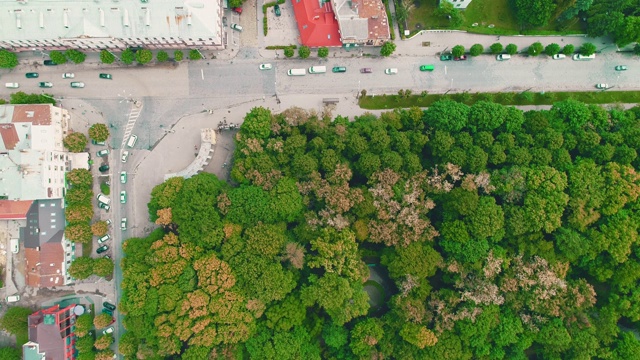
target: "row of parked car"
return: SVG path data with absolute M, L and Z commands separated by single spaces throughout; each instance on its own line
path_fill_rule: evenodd
M 71 81 L 69 85 L 73 88 L 85 88 L 85 83 L 83 82 L 75 81 Z M 41 88 L 52 88 L 54 83 L 47 81 L 43 82 L 39 82 L 38 85 Z M 39 78 L 39 73 L 35 72 L 30 72 L 25 74 L 25 78 L 32 79 Z M 63 73 L 62 76 L 63 79 L 71 79 L 75 78 L 75 73 Z M 14 82 L 10 83 L 5 83 L 5 87 L 10 88 L 19 88 L 19 83 Z M 100 73 L 98 78 L 105 79 L 112 79 L 112 75 L 105 73 Z

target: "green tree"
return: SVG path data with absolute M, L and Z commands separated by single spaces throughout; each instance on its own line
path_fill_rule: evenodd
M 93 317 L 90 313 L 86 313 L 81 315 L 76 318 L 76 335 L 81 338 L 86 336 L 93 327 Z M 93 339 L 91 343 L 93 345 Z M 92 337 L 87 337 L 90 338 Z
M 77 132 L 73 132 L 68 135 L 63 139 L 63 143 L 66 148 L 70 151 L 76 153 L 83 152 L 87 145 L 87 139 L 85 135 L 81 133 Z
M 271 132 L 272 116 L 269 109 L 261 107 L 254 107 L 246 116 L 240 128 L 240 132 L 251 138 L 259 138 L 263 139 L 268 138 Z
M 93 273 L 94 259 L 87 257 L 81 256 L 83 257 L 78 257 L 73 261 L 69 267 L 68 271 L 71 276 L 75 278 L 80 280 L 85 279 L 92 275 Z
M 388 41 L 384 43 L 381 48 L 380 51 L 381 56 L 387 57 L 393 54 L 394 51 L 395 53 L 396 48 L 396 44 L 391 41 Z
M 92 175 L 89 170 L 83 169 L 74 169 L 66 173 L 66 180 L 70 185 L 74 186 L 78 186 L 88 188 L 92 187 L 93 179 Z
M 516 11 L 516 18 L 521 25 L 528 27 L 538 27 L 546 25 L 550 19 L 557 5 L 551 0 L 514 0 L 514 4 Z
M 67 190 L 67 192 L 65 196 L 65 200 L 71 205 L 81 204 L 86 203 L 90 203 L 93 196 L 93 192 L 89 188 L 77 186 L 78 187 L 73 187 Z
M 348 343 L 349 331 L 342 326 L 340 326 L 332 322 L 329 322 L 324 325 L 322 333 L 322 337 L 326 344 L 330 347 L 334 349 L 339 349 Z
M 93 318 L 93 323 L 96 328 L 97 329 L 101 329 L 106 327 L 112 323 L 113 319 L 114 318 L 110 315 L 105 313 L 101 313 L 97 315 Z
M 52 50 L 49 54 L 50 59 L 56 64 L 63 64 L 67 63 L 67 57 L 61 52 L 56 50 Z
M 355 355 L 368 358 L 373 352 L 374 347 L 382 338 L 384 334 L 382 323 L 379 319 L 373 318 L 369 318 L 356 324 L 351 331 L 350 348 Z
M 104 49 L 100 51 L 100 59 L 102 63 L 107 64 L 112 64 L 115 60 L 115 55 L 114 55 L 108 50 Z
M 529 47 L 527 51 L 530 56 L 537 56 L 541 54 L 544 48 L 540 42 L 535 42 Z
M 18 348 L 12 347 L 1 347 L 0 350 L 0 360 L 18 360 L 22 359 L 22 350 Z
M 490 48 L 492 54 L 498 54 L 502 53 L 503 49 L 503 45 L 500 43 L 495 43 L 491 45 Z
M 639 43 L 635 45 L 633 49 L 634 54 L 640 56 L 640 43 Z
M 18 59 L 16 54 L 4 49 L 0 49 L 0 68 L 12 68 L 16 67 L 19 63 Z
M 191 49 L 189 52 L 189 59 L 192 60 L 199 60 L 203 58 L 201 52 L 196 49 Z
M 175 50 L 174 53 L 174 60 L 180 62 L 178 61 L 182 61 L 184 57 L 184 53 L 180 50 Z
M 118 352 L 126 356 L 131 356 L 136 353 L 138 349 L 138 345 L 139 341 L 138 340 L 133 332 L 127 331 L 120 337 L 118 345 Z
M 146 64 L 150 62 L 153 58 L 153 54 L 152 54 L 151 50 L 145 49 L 139 49 L 135 54 L 136 61 L 141 64 Z
M 547 45 L 544 50 L 545 54 L 549 56 L 553 56 L 559 53 L 560 53 L 561 49 L 559 45 L 556 43 L 552 43 L 548 45 Z
M 469 110 L 469 106 L 450 100 L 439 100 L 433 104 L 425 112 L 424 118 L 426 123 L 433 128 L 451 132 L 457 132 L 466 127 L 468 119 Z
M 570 44 L 568 44 L 563 47 L 562 52 L 564 55 L 571 56 L 575 51 L 574 45 Z
M 300 58 L 305 59 L 309 57 L 311 52 L 309 47 L 303 45 L 298 49 L 298 53 Z
M 8 308 L 8 309 L 4 315 L 0 320 L 0 327 L 1 327 L 8 332 L 16 336 L 17 344 L 20 346 L 28 340 L 28 336 L 27 319 L 34 311 L 28 308 L 13 306 Z
M 484 51 L 484 47 L 480 44 L 475 44 L 473 45 L 472 45 L 469 51 L 471 56 L 477 56 L 481 55 Z
M 92 272 L 98 276 L 103 277 L 107 277 L 112 275 L 114 268 L 114 264 L 113 260 L 106 258 L 99 258 L 94 260 L 93 265 Z
M 69 49 L 65 51 L 65 53 L 66 57 L 74 63 L 77 64 L 83 63 L 86 59 L 86 54 L 78 50 L 74 49 Z
M 109 136 L 109 131 L 106 125 L 101 123 L 99 124 L 95 124 L 90 127 L 88 132 L 90 138 L 98 142 L 102 142 L 106 141 Z
M 120 59 L 124 64 L 128 65 L 132 64 L 136 57 L 135 53 L 129 48 L 126 48 L 121 54 Z
M 98 350 L 104 350 L 108 348 L 114 341 L 114 337 L 110 334 L 106 334 L 101 336 L 97 338 L 94 344 L 94 347 Z
M 161 50 L 156 53 L 156 58 L 158 62 L 165 62 L 169 60 L 169 56 L 167 52 L 163 50 Z
M 318 57 L 323 58 L 327 58 L 329 54 L 329 49 L 326 47 L 320 47 L 318 50 Z
M 452 55 L 455 57 L 460 57 L 464 55 L 465 51 L 465 50 L 464 46 L 460 45 L 457 45 L 452 48 Z
M 369 296 L 364 291 L 360 283 L 351 283 L 346 279 L 334 273 L 327 273 L 319 279 L 314 276 L 310 277 L 310 285 L 301 290 L 301 298 L 306 307 L 316 304 L 325 310 L 332 320 L 338 325 L 342 325 L 354 318 L 361 316 L 367 313 L 369 306 L 368 300 Z
M 83 337 L 79 337 L 76 341 L 75 345 L 75 349 L 80 353 L 89 352 L 93 352 L 94 338 L 91 336 L 86 336 L 87 332 L 89 331 L 85 331 Z M 90 325 L 92 328 L 92 318 L 90 318 Z
M 284 50 L 284 55 L 288 58 L 290 58 L 294 56 L 294 49 L 290 47 L 286 47 Z
M 584 43 L 580 48 L 579 52 L 580 52 L 581 55 L 588 56 L 593 55 L 596 51 L 597 50 L 596 46 L 592 43 Z
M 505 49 L 506 53 L 510 55 L 514 55 L 518 52 L 518 48 L 517 45 L 513 44 L 508 44 Z

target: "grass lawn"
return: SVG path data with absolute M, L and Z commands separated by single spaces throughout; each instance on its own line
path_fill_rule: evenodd
M 461 11 L 465 19 L 460 29 L 475 33 L 505 35 L 528 34 L 526 35 L 564 34 L 585 33 L 582 24 L 578 18 L 559 23 L 552 18 L 547 26 L 541 28 L 522 30 L 516 20 L 514 11 L 509 4 L 510 0 L 473 0 L 466 9 Z M 449 19 L 435 16 L 434 11 L 438 6 L 439 0 L 419 0 L 415 2 L 416 7 L 411 12 L 409 18 L 409 30 L 436 29 L 449 29 Z
M 571 98 L 584 103 L 591 104 L 639 103 L 640 103 L 640 91 L 600 91 L 596 92 L 559 92 L 533 93 L 529 92 L 517 93 L 463 93 L 442 95 L 442 94 L 413 95 L 403 98 L 398 95 L 366 96 L 361 98 L 359 104 L 361 108 L 371 110 L 417 107 L 427 107 L 439 100 L 444 99 L 449 99 L 471 105 L 478 101 L 485 100 L 491 101 L 505 105 L 551 105 L 556 102 Z

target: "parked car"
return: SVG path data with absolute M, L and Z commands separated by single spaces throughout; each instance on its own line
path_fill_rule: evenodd
M 231 23 L 231 28 L 240 32 L 242 32 L 243 29 L 241 25 L 233 23 L 232 25 Z
M 370 68 L 361 68 L 360 71 L 362 73 L 372 73 L 372 69 Z
M 129 155 L 129 151 L 124 151 L 121 158 L 122 163 L 126 163 Z
M 17 254 L 19 251 L 19 240 L 16 238 L 12 238 L 10 241 L 10 246 L 12 253 Z
M 98 239 L 98 244 L 101 244 L 111 239 L 111 236 L 108 234 L 107 234 L 102 237 Z
M 450 61 L 454 59 L 453 55 L 449 54 L 443 54 L 440 56 L 440 60 L 443 61 Z
M 389 68 L 385 69 L 385 74 L 390 75 L 396 74 L 398 73 L 398 69 L 396 68 Z
M 106 329 L 102 331 L 103 335 L 112 334 L 114 331 L 114 327 L 112 326 L 111 326 Z
M 109 211 L 110 209 L 110 205 L 100 202 L 98 202 L 98 206 L 106 211 Z
M 7 303 L 11 303 L 18 302 L 20 300 L 20 296 L 18 295 L 7 296 L 6 301 Z
M 457 61 L 463 61 L 467 60 L 467 56 L 465 55 L 463 55 L 459 57 L 454 57 L 454 59 L 452 60 Z
M 111 225 L 112 224 L 112 220 L 111 219 L 107 219 L 106 222 L 107 226 Z
M 52 60 L 44 60 L 44 62 L 43 62 L 45 66 L 54 66 L 59 65 Z
M 605 83 L 598 83 L 600 84 L 596 84 L 596 88 L 599 89 L 608 89 L 609 87 L 609 85 Z
M 100 73 L 99 76 L 99 78 L 104 79 L 112 79 L 112 75 L 110 74 L 104 73 Z
M 108 302 L 103 302 L 103 307 L 111 310 L 114 311 L 116 310 L 116 306 Z
M 125 204 L 127 200 L 127 196 L 126 191 L 121 191 L 120 194 L 120 202 L 123 204 Z
M 85 86 L 86 85 L 82 82 L 71 82 L 70 85 L 72 88 L 84 88 Z
M 107 251 L 108 251 L 109 247 L 106 245 L 102 245 L 104 246 L 101 246 L 96 250 L 97 254 L 101 254 Z
M 226 27 L 227 25 L 227 17 L 225 16 L 222 17 L 223 26 Z
M 336 66 L 332 68 L 332 72 L 335 73 L 345 73 L 347 70 L 347 68 L 343 66 Z
M 8 88 L 19 88 L 19 84 L 17 83 L 5 83 L 5 87 Z
M 268 63 L 263 63 L 265 64 L 260 64 L 259 69 L 262 70 L 268 70 L 272 69 L 272 64 Z
M 54 85 L 50 82 L 39 82 L 39 87 L 42 88 L 52 88 L 53 86 Z
M 241 15 L 243 10 L 242 7 L 235 7 L 231 9 L 233 10 L 232 11 L 236 12 L 237 14 Z
M 275 15 L 279 17 L 280 15 L 281 17 L 281 10 L 279 5 L 277 3 L 274 7 L 274 11 Z
M 104 146 L 106 145 L 106 142 L 102 141 L 103 142 L 99 142 L 93 139 L 92 138 L 91 142 L 93 145 Z
M 99 171 L 101 172 L 105 172 L 109 171 L 110 168 L 109 165 L 105 164 L 99 167 Z
M 127 175 L 126 171 L 122 171 L 120 174 L 120 179 L 122 184 L 125 184 L 127 181 Z
M 627 70 L 627 66 L 625 65 L 619 65 L 615 67 L 615 70 L 618 71 L 623 71 Z
M 510 54 L 500 54 L 496 56 L 496 60 L 500 61 L 504 61 L 512 59 Z
M 30 72 L 25 74 L 26 78 L 38 78 L 39 76 L 40 75 L 36 72 Z
M 435 67 L 433 66 L 435 65 L 421 65 L 419 69 L 421 70 L 419 71 L 433 71 Z
M 102 150 L 101 150 L 96 153 L 98 157 L 108 156 L 107 155 L 109 154 L 109 150 L 108 149 L 104 149 Z
M 62 76 L 63 79 L 72 78 L 76 77 L 74 73 L 63 73 Z
M 561 59 L 565 59 L 566 57 L 566 55 L 562 54 L 556 54 L 552 56 L 552 59 L 557 60 Z
M 127 218 L 122 218 L 121 221 L 121 230 L 123 230 L 123 231 L 127 230 Z

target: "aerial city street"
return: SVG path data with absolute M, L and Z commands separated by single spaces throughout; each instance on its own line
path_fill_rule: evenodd
M 640 208 L 640 149 L 640 17 L 632 1 L 486 0 L 395 1 L 371 0 L 294 1 L 182 0 L 58 1 L 0 2 L 0 138 L 0 263 L 4 265 L 0 282 L 0 359 L 95 360 L 122 359 L 640 359 Z

